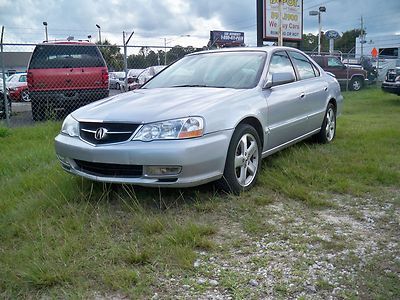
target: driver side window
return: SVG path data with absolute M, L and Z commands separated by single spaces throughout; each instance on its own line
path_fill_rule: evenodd
M 296 78 L 294 70 L 291 62 L 286 52 L 284 51 L 281 51 L 274 53 L 271 59 L 268 73 L 267 78 L 270 79 L 272 78 L 272 74 L 277 73 L 292 73 L 294 78 Z

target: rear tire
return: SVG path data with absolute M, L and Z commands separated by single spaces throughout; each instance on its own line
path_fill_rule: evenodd
M 333 104 L 329 103 L 327 108 L 321 128 L 320 132 L 315 136 L 317 141 L 318 142 L 324 144 L 329 143 L 333 140 L 336 134 L 336 110 Z
M 28 90 L 24 90 L 21 92 L 21 96 L 20 98 L 21 102 L 29 102 L 31 101 L 30 98 Z
M 231 192 L 237 195 L 241 192 L 251 189 L 255 183 L 261 166 L 262 152 L 261 141 L 256 130 L 251 126 L 247 124 L 240 124 L 234 132 L 228 150 L 223 177 L 218 181 L 218 185 L 226 192 Z

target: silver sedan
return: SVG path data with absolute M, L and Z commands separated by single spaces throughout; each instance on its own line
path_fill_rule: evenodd
M 254 185 L 261 166 L 261 159 L 306 138 L 313 136 L 321 143 L 329 143 L 334 139 L 336 130 L 336 117 L 340 114 L 343 100 L 337 80 L 323 71 L 312 59 L 297 49 L 285 47 L 264 47 L 260 48 L 242 48 L 208 51 L 190 54 L 171 65 L 153 78 L 140 89 L 101 100 L 76 110 L 65 119 L 60 133 L 55 140 L 56 153 L 64 169 L 69 172 L 96 181 L 133 184 L 156 187 L 190 187 L 216 180 L 223 189 L 236 193 L 249 189 Z

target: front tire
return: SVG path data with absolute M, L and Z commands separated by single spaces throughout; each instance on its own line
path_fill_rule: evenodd
M 118 83 L 116 83 L 116 89 L 119 90 L 120 90 L 120 84 Z
M 329 102 L 326 112 L 321 128 L 320 132 L 316 135 L 317 142 L 324 144 L 329 143 L 333 140 L 336 134 L 336 110 L 333 104 Z
M 237 195 L 241 192 L 249 190 L 255 183 L 261 166 L 262 152 L 261 141 L 257 132 L 253 127 L 247 124 L 239 124 L 232 137 L 229 147 L 223 176 L 219 181 L 219 185 L 224 191 L 233 193 Z

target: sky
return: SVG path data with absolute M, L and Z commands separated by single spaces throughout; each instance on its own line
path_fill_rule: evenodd
M 43 20 L 48 23 L 49 40 L 65 38 L 72 35 L 76 39 L 87 39 L 88 34 L 92 36 L 92 41 L 96 41 L 98 37 L 98 30 L 95 25 L 100 24 L 102 40 L 107 39 L 116 44 L 122 45 L 122 32 L 135 32 L 129 45 L 154 46 L 164 46 L 165 38 L 168 46 L 176 45 L 201 47 L 207 45 L 210 30 L 222 30 L 245 31 L 245 44 L 252 46 L 256 46 L 256 0 L 104 0 L 0 0 L 0 25 L 5 27 L 5 42 L 37 43 L 44 40 L 44 31 Z M 308 11 L 317 9 L 322 5 L 326 7 L 326 13 L 322 14 L 322 30 L 332 29 L 342 32 L 356 28 L 360 28 L 360 19 L 362 15 L 368 35 L 381 35 L 400 34 L 400 0 L 303 0 L 304 33 L 318 33 L 317 17 L 309 16 Z

